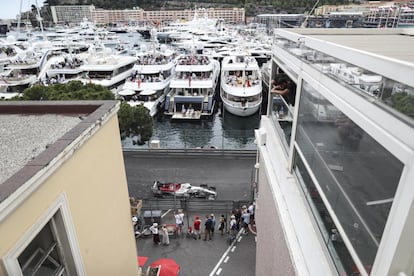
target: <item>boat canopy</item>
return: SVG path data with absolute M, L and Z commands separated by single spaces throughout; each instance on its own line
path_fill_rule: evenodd
M 132 90 L 126 89 L 124 90 L 122 90 L 117 93 L 122 96 L 127 96 L 134 95 L 136 92 Z
M 147 96 L 156 94 L 156 90 L 145 90 L 141 92 L 140 91 L 140 95 Z

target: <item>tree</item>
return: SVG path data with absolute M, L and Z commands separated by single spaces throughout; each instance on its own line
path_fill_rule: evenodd
M 23 96 L 19 97 L 15 97 L 14 100 L 114 100 L 115 98 L 112 92 L 100 85 L 93 84 L 89 83 L 84 85 L 81 81 L 71 81 L 65 84 L 57 84 L 49 86 L 45 86 L 38 84 L 24 90 Z
M 120 111 L 119 109 L 118 116 L 120 124 L 121 139 L 128 137 L 134 136 L 133 143 L 141 145 L 143 144 L 151 138 L 153 131 L 152 125 L 153 125 L 152 117 L 149 114 L 149 110 L 144 107 L 145 106 L 140 105 L 132 107 L 126 102 L 121 102 Z
M 115 98 L 114 94 L 109 90 L 103 86 L 89 83 L 84 85 L 81 81 L 71 81 L 65 84 L 57 84 L 48 86 L 44 86 L 39 84 L 26 89 L 23 92 L 23 96 L 15 96 L 12 100 L 87 100 L 114 100 Z M 125 102 L 121 102 L 120 111 L 119 109 L 118 116 L 121 139 L 125 139 L 127 137 L 137 137 L 132 142 L 139 144 L 143 144 L 151 138 L 153 131 L 153 122 L 148 110 L 143 106 L 139 105 L 139 106 L 132 107 Z
M 391 97 L 392 105 L 395 109 L 408 116 L 412 118 L 414 118 L 414 96 L 411 95 L 405 92 L 401 92 L 399 93 L 393 94 Z

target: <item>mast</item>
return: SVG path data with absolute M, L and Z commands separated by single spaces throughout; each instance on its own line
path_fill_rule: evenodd
M 38 5 L 37 0 L 35 0 L 37 15 L 37 19 L 39 22 L 40 28 L 43 35 L 45 35 L 44 33 L 42 20 L 43 20 L 40 14 L 40 11 Z
M 20 0 L 20 6 L 18 18 L 17 30 L 17 34 L 21 33 L 20 32 L 21 16 L 22 8 L 22 4 L 23 0 Z
M 306 17 L 304 21 L 301 25 L 301 28 L 305 28 L 307 25 L 307 21 L 308 23 L 309 18 L 312 14 L 316 8 L 320 0 L 317 0 L 311 9 L 309 13 Z

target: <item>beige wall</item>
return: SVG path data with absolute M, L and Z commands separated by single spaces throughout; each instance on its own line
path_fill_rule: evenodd
M 273 194 L 273 189 L 270 188 L 271 183 L 268 179 L 267 170 L 265 161 L 261 159 L 260 162 L 258 196 L 256 200 L 257 207 L 255 213 L 255 220 L 258 227 L 257 230 L 256 265 L 256 275 L 270 275 L 269 272 L 273 275 L 284 275 L 282 276 L 296 275 L 290 256 L 289 250 L 286 244 L 283 228 L 280 222 L 279 215 L 276 204 L 276 200 Z
M 70 210 L 71 217 L 85 270 L 88 275 L 138 275 L 136 244 L 131 225 L 129 203 L 126 178 L 118 127 L 118 121 L 115 114 L 106 124 L 75 152 L 73 156 L 66 162 L 17 209 L 0 224 L 0 254 L 2 258 L 21 238 L 27 231 L 44 213 L 60 194 L 65 193 Z M 0 275 L 6 275 L 4 267 L 0 265 Z

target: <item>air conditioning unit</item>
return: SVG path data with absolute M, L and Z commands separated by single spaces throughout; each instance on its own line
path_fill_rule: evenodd
M 160 147 L 160 140 L 151 140 L 150 145 L 150 149 L 159 149 Z

